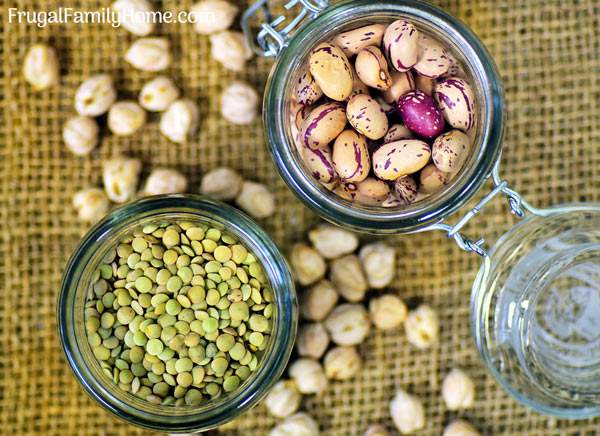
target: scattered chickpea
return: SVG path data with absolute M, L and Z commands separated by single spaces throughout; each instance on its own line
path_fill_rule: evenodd
M 121 101 L 112 105 L 109 110 L 107 123 L 109 128 L 115 135 L 122 136 L 127 136 L 131 135 L 140 129 L 145 124 L 147 116 L 145 111 L 134 101 Z
M 443 432 L 443 436 L 480 436 L 479 431 L 471 424 L 467 421 L 463 419 L 456 419 L 447 425 Z
M 139 159 L 124 157 L 115 157 L 103 163 L 103 179 L 105 191 L 109 199 L 117 203 L 123 203 L 133 198 L 139 181 L 139 177 L 142 167 L 141 161 Z
M 270 414 L 279 418 L 285 418 L 297 412 L 301 402 L 302 397 L 293 380 L 280 380 L 273 387 L 265 398 L 264 403 Z
M 174 169 L 160 168 L 152 170 L 146 181 L 143 190 L 144 195 L 154 195 L 165 194 L 182 193 L 186 191 L 188 183 L 186 176 Z
M 302 314 L 306 319 L 316 321 L 321 321 L 325 319 L 334 308 L 339 298 L 339 295 L 331 282 L 327 280 L 322 280 L 311 287 L 305 290 L 302 296 L 300 305 Z
M 433 344 L 438 341 L 439 331 L 439 321 L 437 312 L 427 305 L 420 305 L 417 309 L 410 311 L 404 323 L 408 341 L 415 346 L 422 349 L 430 347 Z
M 58 84 L 60 79 L 60 67 L 56 51 L 51 47 L 45 44 L 35 44 L 29 48 L 23 63 L 23 74 L 26 81 L 37 91 L 43 90 Z
M 270 431 L 269 436 L 319 436 L 319 428 L 317 423 L 309 414 L 302 412 L 300 412 L 285 419 Z
M 225 30 L 221 32 L 210 35 L 212 57 L 226 68 L 232 71 L 238 72 L 243 70 L 248 60 L 252 58 L 253 53 L 244 36 L 241 32 Z
M 235 200 L 239 207 L 240 207 L 255 218 L 266 218 L 272 215 L 275 211 L 275 199 L 273 194 L 269 191 L 265 185 L 256 182 L 244 181 L 240 192 Z
M 309 358 L 300 358 L 291 364 L 288 371 L 291 377 L 294 381 L 299 391 L 304 394 L 314 394 L 322 392 L 327 386 L 328 382 L 322 366 L 317 360 Z
M 172 103 L 179 98 L 180 92 L 178 88 L 170 78 L 165 76 L 159 76 L 144 84 L 138 98 L 140 106 L 149 111 L 158 112 L 165 111 L 169 106 Z
M 359 256 L 368 281 L 369 287 L 375 289 L 380 289 L 390 285 L 394 278 L 396 271 L 396 257 L 395 250 L 387 244 L 380 242 L 364 245 L 359 252 Z
M 168 39 L 160 37 L 148 37 L 136 39 L 125 54 L 125 60 L 135 68 L 144 71 L 151 72 L 155 72 L 163 70 L 169 67 L 172 61 L 170 46 Z
M 425 416 L 423 404 L 417 397 L 401 389 L 400 388 L 390 403 L 390 413 L 394 423 L 401 434 L 409 434 L 423 428 L 425 424 Z
M 200 191 L 202 194 L 220 200 L 234 200 L 240 192 L 244 181 L 241 175 L 233 169 L 226 167 L 221 167 L 210 171 L 204 175 L 201 182 Z
M 108 212 L 110 204 L 109 200 L 104 191 L 99 188 L 89 188 L 78 191 L 74 196 L 72 201 L 73 207 L 77 210 L 79 219 L 86 222 L 93 223 L 97 222 Z
M 336 307 L 327 318 L 324 325 L 330 334 L 332 341 L 338 345 L 345 346 L 357 345 L 363 342 L 370 330 L 370 324 L 369 317 L 364 307 L 360 304 L 343 304 Z
M 226 120 L 234 124 L 241 125 L 251 124 L 256 119 L 259 101 L 259 95 L 251 86 L 246 83 L 237 80 L 227 87 L 223 92 L 221 98 L 221 114 Z
M 63 140 L 70 151 L 76 155 L 81 156 L 87 155 L 95 148 L 98 143 L 99 129 L 97 122 L 93 118 L 82 116 L 76 116 L 67 120 L 63 128 Z
M 154 20 L 145 19 L 144 15 L 153 12 L 153 8 L 150 2 L 146 0 L 117 0 L 111 5 L 111 10 L 119 14 L 119 22 L 124 29 L 137 36 L 147 36 L 153 32 L 155 25 Z
M 392 294 L 385 294 L 371 299 L 369 305 L 369 309 L 371 320 L 376 328 L 382 330 L 387 330 L 395 328 L 401 325 L 406 319 L 408 310 L 405 303 L 398 297 Z
M 204 0 L 192 5 L 190 12 L 194 19 L 194 28 L 197 33 L 207 35 L 228 29 L 232 24 L 238 12 L 239 8 L 230 2 L 222 0 Z
M 332 261 L 330 265 L 330 279 L 341 296 L 351 302 L 358 302 L 363 300 L 368 287 L 367 281 L 363 272 L 360 261 L 356 255 L 346 255 Z
M 185 143 L 197 130 L 199 118 L 199 111 L 197 105 L 189 99 L 178 99 L 169 105 L 167 109 L 161 116 L 159 128 L 162 134 L 172 141 L 178 143 Z
M 387 429 L 384 425 L 380 424 L 374 424 L 370 426 L 369 426 L 366 431 L 365 430 L 364 436 L 389 436 L 389 433 Z
M 324 359 L 324 367 L 327 378 L 335 380 L 343 380 L 351 378 L 357 374 L 362 369 L 362 359 L 355 347 L 335 347 L 327 352 Z
M 81 84 L 78 88 L 75 95 L 75 109 L 80 115 L 92 117 L 99 116 L 107 112 L 116 99 L 117 94 L 111 77 L 107 74 L 99 74 L 90 77 Z
M 322 323 L 309 323 L 301 326 L 299 330 L 296 345 L 299 356 L 308 357 L 316 359 L 320 359 L 326 351 L 330 341 L 329 335 L 324 327 Z
M 326 272 L 327 266 L 322 256 L 313 248 L 305 244 L 298 243 L 293 246 L 290 255 L 290 262 L 296 278 L 301 285 L 305 286 L 310 285 L 323 278 Z
M 449 410 L 456 410 L 470 408 L 474 406 L 475 394 L 475 386 L 472 380 L 463 370 L 454 367 L 446 376 L 443 381 L 442 388 L 442 396 L 446 405 Z
M 328 224 L 324 224 L 317 227 L 309 232 L 309 238 L 314 247 L 327 259 L 333 259 L 352 252 L 356 250 L 359 242 L 356 235 L 346 230 Z

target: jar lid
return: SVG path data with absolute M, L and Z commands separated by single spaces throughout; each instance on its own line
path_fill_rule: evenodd
M 540 412 L 570 418 L 581 418 L 600 415 L 600 204 L 571 204 L 543 210 L 528 216 L 503 235 L 486 255 L 472 288 L 471 307 L 471 328 L 479 350 L 487 366 L 505 389 L 524 404 Z

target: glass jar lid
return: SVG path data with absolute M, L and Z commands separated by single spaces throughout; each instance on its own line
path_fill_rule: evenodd
M 588 204 L 571 204 L 534 212 L 504 234 L 483 258 L 483 262 L 473 286 L 471 301 L 471 328 L 478 348 L 486 365 L 504 388 L 521 402 L 540 412 L 568 418 L 584 418 L 600 414 L 600 205 Z

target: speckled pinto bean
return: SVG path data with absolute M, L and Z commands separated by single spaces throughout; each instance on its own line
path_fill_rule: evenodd
M 387 143 L 396 141 L 402 139 L 410 139 L 414 138 L 414 134 L 405 126 L 401 124 L 393 124 L 388 130 L 388 131 L 384 137 L 383 143 Z
M 454 77 L 465 78 L 466 75 L 461 65 L 455 57 L 449 52 L 447 52 L 446 55 L 448 57 L 450 64 L 449 70 L 440 77 L 444 78 L 449 77 Z
M 369 177 L 362 181 L 363 182 L 356 183 L 356 189 L 354 197 L 354 201 L 367 206 L 380 206 L 388 197 L 390 193 L 390 189 L 387 183 L 384 182 L 373 177 Z
M 382 94 L 385 101 L 390 104 L 395 104 L 401 96 L 413 89 L 415 89 L 415 82 L 412 74 L 410 71 L 402 72 L 392 71 L 391 76 L 392 84 L 389 89 L 385 90 Z
M 299 104 L 306 105 L 311 105 L 315 103 L 323 94 L 321 89 L 309 71 L 307 71 L 301 75 L 298 81 L 296 88 L 297 100 Z
M 419 90 L 413 90 L 402 96 L 398 102 L 398 108 L 403 121 L 406 127 L 418 135 L 427 138 L 432 138 L 436 137 L 442 133 L 445 125 L 443 116 L 432 97 Z
M 430 96 L 432 95 L 436 83 L 435 79 L 420 75 L 416 75 L 415 82 L 416 88 L 422 91 L 426 94 Z
M 343 183 L 334 188 L 333 192 L 340 197 L 348 201 L 354 201 L 356 196 L 356 192 L 357 188 L 355 183 Z
M 373 153 L 372 160 L 375 175 L 383 180 L 395 180 L 406 175 L 412 174 L 418 171 L 428 163 L 431 154 L 429 145 L 423 141 L 414 139 L 401 140 L 382 145 L 378 150 Z
M 466 131 L 470 130 L 475 125 L 475 102 L 473 92 L 468 83 L 463 79 L 455 77 L 444 79 L 437 84 L 434 89 L 433 95 L 439 106 L 442 112 L 444 117 L 452 127 Z
M 447 185 L 450 179 L 450 175 L 441 171 L 433 164 L 430 164 L 423 168 L 420 174 L 420 191 L 426 194 L 430 194 L 438 191 L 442 188 Z
M 349 100 L 346 110 L 348 120 L 353 127 L 360 133 L 371 139 L 380 139 L 385 135 L 388 129 L 388 120 L 385 111 L 378 102 L 369 96 L 365 95 L 356 95 Z
M 382 39 L 386 26 L 382 24 L 373 24 L 342 33 L 335 37 L 334 43 L 342 49 L 347 56 L 351 56 L 356 54 L 366 47 L 371 46 L 377 46 L 381 44 Z
M 432 78 L 437 78 L 447 72 L 450 66 L 450 61 L 447 55 L 447 52 L 443 45 L 437 41 L 431 38 L 421 34 L 418 39 L 419 51 L 418 61 L 413 68 L 418 74 Z
M 349 99 L 359 94 L 369 95 L 369 89 L 360 79 L 356 73 L 356 72 L 353 68 L 353 89 Z
M 321 146 L 311 147 L 304 147 L 302 152 L 304 161 L 309 168 L 313 177 L 318 181 L 324 184 L 330 184 L 336 182 L 338 177 L 334 168 L 330 148 L 326 145 Z
M 415 65 L 418 59 L 419 49 L 418 41 L 419 33 L 415 27 L 408 21 L 401 19 L 390 24 L 385 31 L 383 39 L 383 44 L 385 52 L 393 67 L 398 71 L 402 72 L 407 71 Z
M 384 55 L 379 48 L 373 46 L 369 46 L 360 51 L 356 57 L 355 66 L 356 73 L 362 82 L 368 86 L 374 88 L 381 90 L 388 90 L 392 84 L 392 80 L 388 69 L 388 65 Z
M 321 105 L 312 110 L 302 124 L 301 133 L 303 144 L 307 147 L 323 146 L 328 144 L 334 139 L 343 131 L 347 121 L 346 116 L 346 111 L 342 104 L 333 102 Z
M 347 182 L 359 182 L 363 180 L 368 176 L 370 169 L 370 158 L 366 140 L 364 136 L 359 134 L 353 130 L 349 129 L 342 132 L 336 139 L 333 146 L 332 160 L 335 170 L 341 179 Z
M 318 85 L 326 96 L 337 101 L 342 101 L 347 99 L 352 92 L 353 86 L 353 75 L 350 62 L 347 57 L 341 49 L 335 45 L 330 43 L 321 43 L 312 51 L 309 60 L 309 64 L 310 72 Z
M 395 181 L 394 186 L 394 193 L 397 199 L 403 204 L 409 204 L 414 202 L 417 196 L 418 192 L 418 187 L 413 177 L 408 175 L 399 178 Z
M 462 167 L 468 156 L 470 145 L 470 140 L 466 134 L 459 130 L 451 130 L 438 137 L 434 142 L 432 148 L 432 160 L 436 167 L 441 171 L 447 173 L 457 173 Z

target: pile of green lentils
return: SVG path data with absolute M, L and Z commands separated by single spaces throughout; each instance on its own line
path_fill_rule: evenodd
M 274 309 L 272 289 L 268 285 L 263 269 L 255 256 L 233 237 L 204 223 L 179 221 L 150 224 L 122 239 L 118 245 L 107 253 L 98 269 L 94 272 L 85 307 L 85 325 L 89 344 L 102 369 L 120 388 L 154 404 L 181 406 L 195 406 L 238 388 L 258 366 L 262 353 L 269 344 Z

